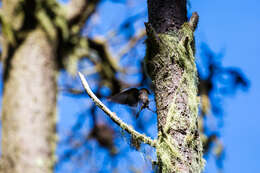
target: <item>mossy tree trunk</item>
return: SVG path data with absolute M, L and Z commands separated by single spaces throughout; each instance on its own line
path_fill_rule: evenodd
M 194 40 L 193 33 L 196 27 L 198 18 L 196 12 L 188 23 L 187 18 L 186 0 L 148 0 L 148 10 L 149 20 L 146 24 L 146 28 L 148 36 L 147 42 L 146 63 L 146 69 L 149 76 L 151 77 L 154 87 L 158 118 L 158 140 L 157 151 L 158 165 L 160 172 L 166 173 L 171 172 L 179 172 L 186 173 L 191 172 L 196 173 L 201 172 L 204 166 L 204 161 L 202 157 L 202 145 L 199 134 L 198 127 L 198 107 L 199 101 L 197 95 L 197 87 L 198 83 L 196 66 L 194 56 Z

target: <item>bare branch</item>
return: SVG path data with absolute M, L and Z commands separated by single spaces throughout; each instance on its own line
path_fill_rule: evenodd
M 86 80 L 83 75 L 79 72 L 78 73 L 80 78 L 83 86 L 87 93 L 92 99 L 98 107 L 104 111 L 111 119 L 114 122 L 127 132 L 132 135 L 132 137 L 141 141 L 154 147 L 156 146 L 156 140 L 154 140 L 147 136 L 136 131 L 130 126 L 125 123 L 113 112 L 102 103 L 95 95 L 91 90 Z
M 85 0 L 70 0 L 70 2 L 66 5 L 67 9 L 66 18 L 70 21 L 74 19 L 75 18 L 76 18 L 81 15 L 84 10 L 86 9 L 87 3 L 89 1 Z
M 100 1 L 101 0 L 71 0 L 66 6 L 66 19 L 69 21 L 70 25 L 74 25 L 75 29 L 74 27 L 73 31 L 78 32 L 83 26 L 90 16 L 95 12 L 96 8 Z
M 117 61 L 112 55 L 109 51 L 109 46 L 107 42 L 105 40 L 97 38 L 91 39 L 89 38 L 88 40 L 89 48 L 92 49 L 96 50 L 98 52 L 99 56 L 102 61 L 103 62 L 107 63 L 113 71 L 117 71 L 124 72 L 123 69 L 120 68 Z

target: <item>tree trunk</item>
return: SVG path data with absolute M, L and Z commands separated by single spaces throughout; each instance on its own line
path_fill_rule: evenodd
M 187 17 L 186 0 L 148 0 L 148 8 L 149 22 L 146 24 L 146 28 L 148 37 L 147 41 L 146 64 L 147 73 L 151 77 L 154 87 L 158 119 L 158 138 L 157 153 L 159 172 L 169 173 L 170 172 L 194 172 L 196 173 L 201 172 L 204 166 L 204 161 L 202 157 L 202 145 L 199 134 L 198 127 L 198 107 L 199 101 L 197 97 L 197 83 L 198 85 L 197 72 L 194 57 L 194 45 L 193 34 L 197 21 L 193 21 L 187 22 Z
M 56 102 L 57 86 L 56 82 L 57 68 L 55 59 L 56 45 L 55 41 L 50 41 L 44 31 L 37 27 L 27 32 L 26 37 L 22 40 L 12 40 L 13 36 L 20 33 L 12 33 L 12 29 L 19 31 L 19 15 L 14 15 L 19 5 L 18 0 L 5 0 L 2 7 L 3 9 L 4 19 L 2 27 L 4 40 L 3 43 L 4 85 L 3 94 L 2 119 L 2 152 L 0 170 L 1 173 L 45 173 L 52 172 L 55 161 L 56 133 Z

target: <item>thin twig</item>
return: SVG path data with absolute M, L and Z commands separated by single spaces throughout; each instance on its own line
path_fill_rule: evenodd
M 156 140 L 154 140 L 149 137 L 136 131 L 130 126 L 125 123 L 113 112 L 102 103 L 91 90 L 84 76 L 79 72 L 78 73 L 80 78 L 83 86 L 87 93 L 92 99 L 98 107 L 104 111 L 111 119 L 114 122 L 118 125 L 124 130 L 130 134 L 136 139 L 141 140 L 141 141 L 154 147 L 156 146 Z

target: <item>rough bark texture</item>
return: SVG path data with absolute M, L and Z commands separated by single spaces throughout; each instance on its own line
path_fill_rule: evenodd
M 168 31 L 173 31 L 173 30 L 177 31 L 181 26 L 183 23 L 187 21 L 187 19 L 186 0 L 148 0 L 148 5 L 149 23 L 151 23 L 153 28 L 154 28 L 157 33 L 164 33 Z
M 193 32 L 194 26 L 187 23 L 186 0 L 148 0 L 149 22 L 146 26 L 148 37 L 147 41 L 146 64 L 146 69 L 153 82 L 157 109 L 158 121 L 158 141 L 157 150 L 158 164 L 160 172 L 201 172 L 204 166 L 204 161 L 202 157 L 202 145 L 200 139 L 198 128 L 198 105 L 199 101 L 197 97 L 197 72 L 194 57 L 194 47 Z
M 7 31 L 3 33 L 4 40 L 3 44 L 4 84 L 2 114 L 2 153 L 0 167 L 0 173 L 45 173 L 52 172 L 55 161 L 56 133 L 56 95 L 57 91 L 56 80 L 57 67 L 55 59 L 56 44 L 50 41 L 44 31 L 40 28 L 36 28 L 26 33 L 26 37 L 22 40 L 14 40 L 17 42 L 11 42 L 9 33 L 14 34 L 11 30 L 19 30 L 21 26 L 11 21 L 19 21 L 19 15 L 14 12 L 19 6 L 17 0 L 5 0 L 3 3 L 4 22 L 2 27 Z

